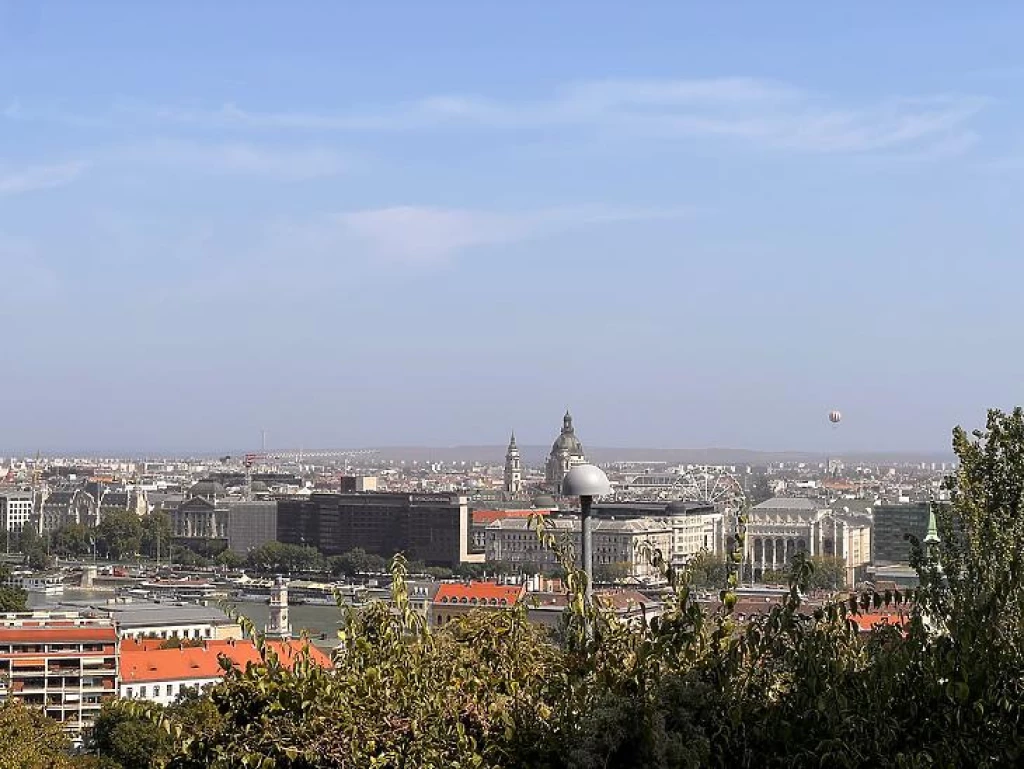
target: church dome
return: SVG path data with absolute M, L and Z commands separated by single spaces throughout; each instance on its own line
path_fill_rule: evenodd
M 193 485 L 189 490 L 189 495 L 193 497 L 199 496 L 203 497 L 226 496 L 226 490 L 224 486 L 218 482 L 206 479 L 208 480 L 202 480 Z
M 553 509 L 557 507 L 557 505 L 553 497 L 548 495 L 541 495 L 536 497 L 532 501 L 532 507 L 536 509 Z
M 567 411 L 563 420 L 563 426 L 561 432 L 552 445 L 551 454 L 554 455 L 565 453 L 571 456 L 582 456 L 584 453 L 583 446 L 575 434 L 571 415 Z
M 573 455 L 583 455 L 583 449 L 582 445 L 578 438 L 572 433 L 561 433 L 554 442 L 551 450 L 553 454 L 558 454 L 564 452 Z

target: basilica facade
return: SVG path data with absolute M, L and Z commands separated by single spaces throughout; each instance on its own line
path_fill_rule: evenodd
M 545 481 L 548 488 L 555 493 L 560 493 L 562 480 L 572 467 L 586 462 L 583 446 L 575 433 L 571 414 L 567 411 L 564 417 L 561 432 L 554 442 L 546 464 Z
M 572 467 L 586 462 L 583 446 L 575 433 L 571 414 L 567 411 L 564 417 L 561 431 L 553 444 L 545 465 L 545 487 L 551 494 L 560 494 L 562 480 Z M 504 473 L 504 490 L 506 499 L 519 499 L 525 494 L 523 467 L 520 453 L 513 432 L 506 454 Z

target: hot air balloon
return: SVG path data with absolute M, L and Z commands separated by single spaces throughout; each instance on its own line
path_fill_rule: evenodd
M 837 425 L 841 421 L 842 417 L 841 413 L 836 410 L 832 410 L 829 415 L 829 420 L 833 425 Z

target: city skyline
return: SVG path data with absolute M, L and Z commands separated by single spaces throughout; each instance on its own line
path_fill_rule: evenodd
M 362 7 L 310 3 L 304 13 L 274 7 L 27 4 L 0 1 L 0 270 L 6 279 L 0 306 L 4 351 L 0 453 L 258 450 L 264 428 L 277 448 L 500 445 L 513 427 L 522 446 L 551 445 L 564 407 L 571 406 L 584 445 L 812 452 L 947 452 L 952 426 L 978 427 L 985 409 L 1019 401 L 1021 325 L 1013 314 L 1024 267 L 1017 254 L 1022 225 L 1009 215 L 1022 180 L 1020 8 L 889 7 L 781 9 L 746 3 L 724 9 L 651 4 L 643 15 L 603 3 L 487 8 L 451 3 Z M 845 414 L 838 431 L 826 421 L 831 408 Z

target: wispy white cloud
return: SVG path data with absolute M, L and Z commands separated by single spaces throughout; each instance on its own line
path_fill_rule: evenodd
M 221 143 L 201 143 L 167 139 L 163 139 L 114 149 L 105 155 L 106 162 L 151 168 L 155 167 L 186 170 L 191 174 L 232 175 L 261 177 L 284 181 L 298 181 L 338 175 L 348 170 L 350 163 L 347 157 L 332 149 L 314 146 L 284 147 L 239 142 Z
M 460 253 L 478 248 L 503 245 L 616 222 L 644 221 L 690 217 L 696 210 L 691 208 L 624 208 L 604 206 L 563 207 L 521 212 L 499 212 L 469 209 L 407 205 L 336 213 L 313 223 L 291 224 L 278 234 L 283 241 L 302 244 L 315 250 L 334 249 L 342 252 L 362 254 L 369 259 L 402 264 L 433 265 L 447 262 Z
M 0 164 L 0 195 L 13 195 L 65 186 L 73 182 L 85 171 L 87 164 L 83 162 L 75 162 L 34 166 L 17 169 L 7 168 Z
M 846 105 L 785 83 L 755 78 L 722 78 L 663 80 L 608 80 L 566 85 L 548 99 L 533 101 L 490 99 L 481 96 L 439 95 L 368 112 L 340 113 L 297 111 L 253 111 L 229 103 L 211 111 L 165 107 L 144 112 L 157 120 L 213 126 L 276 130 L 333 131 L 394 131 L 448 128 L 487 128 L 495 130 L 544 130 L 557 127 L 623 137 L 680 140 L 704 137 L 727 139 L 764 147 L 822 153 L 848 153 L 922 149 L 933 143 L 953 141 L 969 132 L 968 123 L 987 104 L 984 98 L 951 94 L 917 98 L 898 98 L 867 105 Z

